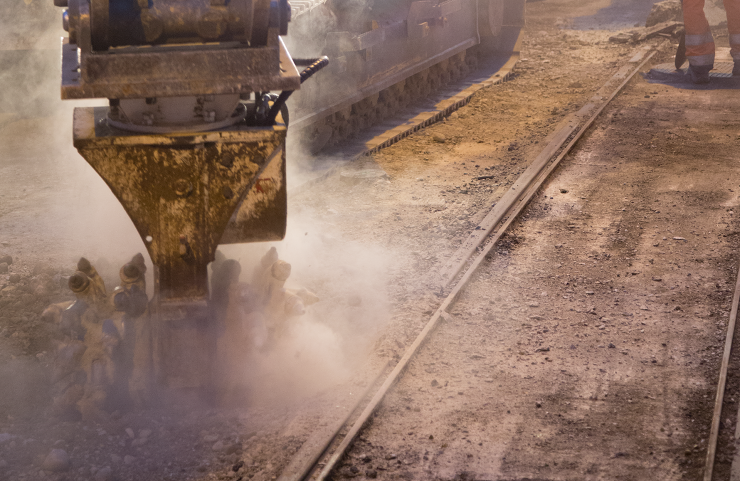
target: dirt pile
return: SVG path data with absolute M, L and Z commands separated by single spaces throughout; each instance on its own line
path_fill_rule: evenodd
M 653 5 L 653 7 L 646 21 L 645 27 L 650 27 L 662 23 L 672 21 L 676 21 L 683 22 L 683 15 L 681 3 L 679 0 L 664 0 Z

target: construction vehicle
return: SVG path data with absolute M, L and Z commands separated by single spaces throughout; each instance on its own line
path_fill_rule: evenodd
M 293 97 L 290 106 L 292 131 L 298 131 L 310 150 L 315 152 L 327 145 L 336 144 L 402 109 L 407 105 L 452 81 L 465 76 L 476 67 L 479 51 L 511 53 L 524 23 L 525 0 L 293 0 L 292 5 L 292 27 L 286 41 L 291 51 L 301 56 L 327 55 L 332 60 L 330 65 Z
M 74 109 L 74 145 L 112 190 L 134 222 L 154 265 L 154 295 L 149 310 L 156 333 L 155 371 L 161 384 L 177 388 L 197 388 L 209 383 L 213 347 L 208 270 L 219 244 L 280 240 L 285 234 L 287 206 L 285 146 L 288 124 L 285 102 L 294 90 L 302 90 L 292 103 L 291 124 L 316 145 L 337 142 L 418 96 L 422 96 L 470 67 L 469 49 L 484 43 L 498 49 L 508 40 L 507 25 L 517 29 L 523 20 L 524 0 L 368 0 L 297 0 L 291 5 L 285 0 L 54 0 L 56 6 L 64 7 L 63 22 L 69 37 L 62 40 L 62 99 L 104 98 L 109 106 Z M 283 40 L 292 17 L 290 44 L 306 60 L 293 59 Z M 328 68 L 303 87 L 302 82 L 329 64 Z

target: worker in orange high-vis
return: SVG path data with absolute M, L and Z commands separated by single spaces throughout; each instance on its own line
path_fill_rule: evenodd
M 709 72 L 713 68 L 715 52 L 715 45 L 709 24 L 704 13 L 705 0 L 682 0 L 685 31 L 685 54 L 689 62 L 688 75 L 693 83 L 704 84 L 709 83 Z M 740 76 L 740 0 L 724 0 L 724 4 L 727 15 L 727 20 L 732 57 L 734 61 L 733 76 Z

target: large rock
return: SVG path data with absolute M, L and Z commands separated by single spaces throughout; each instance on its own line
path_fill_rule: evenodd
M 646 21 L 646 27 L 650 27 L 664 22 L 675 21 L 683 22 L 681 3 L 680 0 L 665 0 L 661 2 L 655 3 Z
M 62 449 L 52 449 L 43 462 L 41 468 L 46 471 L 55 472 L 62 472 L 67 471 L 70 467 L 70 460 L 66 451 Z

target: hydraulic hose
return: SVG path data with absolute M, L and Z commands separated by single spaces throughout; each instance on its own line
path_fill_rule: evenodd
M 300 74 L 301 83 L 305 82 L 309 78 L 317 72 L 329 64 L 329 59 L 327 56 L 323 56 L 315 59 L 293 59 L 295 65 L 300 66 L 309 66 L 304 70 Z
M 329 59 L 326 55 L 315 59 L 293 59 L 296 66 L 307 66 L 307 68 L 300 73 L 300 80 L 301 84 L 320 70 L 329 64 Z M 293 92 L 292 90 L 290 91 L 283 91 L 274 102 L 265 120 L 265 125 L 273 125 L 278 114 L 287 100 Z

